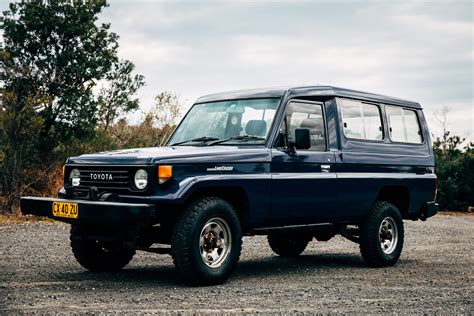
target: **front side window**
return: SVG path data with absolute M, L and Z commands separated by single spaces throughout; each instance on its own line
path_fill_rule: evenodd
M 311 146 L 308 150 L 313 151 L 326 151 L 326 138 L 325 133 L 323 112 L 321 104 L 298 102 L 292 101 L 287 105 L 286 112 L 286 124 L 289 130 L 288 137 L 288 142 L 294 142 L 295 138 L 295 129 L 308 129 L 310 134 Z M 282 129 L 285 134 L 285 122 L 283 122 Z
M 179 125 L 169 143 L 173 144 L 185 142 L 188 145 L 193 143 L 193 140 L 200 139 L 209 139 L 213 141 L 225 141 L 221 144 L 236 143 L 265 143 L 279 103 L 279 99 L 275 98 L 269 99 L 254 99 L 236 100 L 215 102 L 195 104 L 190 110 L 186 116 Z
M 386 111 L 389 125 L 390 139 L 395 142 L 417 143 L 421 143 L 423 142 L 421 130 L 417 116 L 416 112 L 413 110 L 409 110 L 404 108 L 391 106 L 387 106 Z
M 380 108 L 377 105 L 365 103 L 359 101 L 343 99 L 341 102 L 341 109 L 344 135 L 348 138 L 367 140 L 383 140 L 383 132 Z

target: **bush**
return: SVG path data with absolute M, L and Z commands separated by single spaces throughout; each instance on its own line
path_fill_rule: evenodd
M 435 157 L 435 172 L 438 177 L 438 201 L 442 210 L 467 211 L 470 206 L 474 206 L 474 148 L 473 143 L 466 144 L 465 148 L 459 149 L 464 141 L 458 136 L 451 136 L 449 131 L 446 131 L 442 138 L 437 138 L 433 146 Z

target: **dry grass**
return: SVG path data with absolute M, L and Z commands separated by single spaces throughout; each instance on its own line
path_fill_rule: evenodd
M 11 215 L 0 214 L 0 225 L 18 224 L 29 223 L 51 223 L 56 222 L 53 220 L 45 217 L 41 217 L 29 215 L 23 215 L 19 214 Z

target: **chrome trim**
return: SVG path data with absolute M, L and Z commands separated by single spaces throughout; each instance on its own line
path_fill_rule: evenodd
M 315 223 L 313 224 L 291 225 L 283 226 L 276 226 L 266 227 L 254 228 L 253 230 L 259 232 L 257 231 L 277 230 L 293 229 L 304 228 L 308 228 L 325 226 L 329 226 L 331 227 L 335 225 L 332 223 Z

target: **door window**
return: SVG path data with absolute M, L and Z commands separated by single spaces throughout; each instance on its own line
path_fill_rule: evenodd
M 325 133 L 323 112 L 321 104 L 291 101 L 286 108 L 286 116 L 288 128 L 289 129 L 288 138 L 289 142 L 294 142 L 295 138 L 295 130 L 298 128 L 309 130 L 311 142 L 311 147 L 307 150 L 314 151 L 326 151 L 326 137 Z M 282 125 L 283 133 L 285 129 L 285 124 Z

